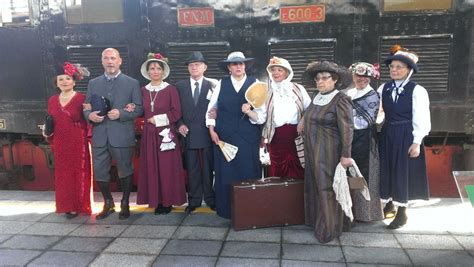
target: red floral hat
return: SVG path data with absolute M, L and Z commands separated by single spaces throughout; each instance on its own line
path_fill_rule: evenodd
M 63 63 L 62 68 L 58 70 L 58 75 L 60 75 L 64 74 L 69 76 L 73 78 L 73 80 L 78 81 L 82 80 L 85 77 L 89 76 L 90 74 L 88 70 L 84 67 L 79 64 L 73 64 L 67 61 Z

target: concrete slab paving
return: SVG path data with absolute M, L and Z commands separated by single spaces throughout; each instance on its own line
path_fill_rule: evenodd
M 323 262 L 305 261 L 289 260 L 282 260 L 281 266 L 284 267 L 346 267 L 346 263 Z
M 78 224 L 82 224 L 89 220 L 90 216 L 80 214 L 80 215 L 76 217 L 71 219 L 67 219 L 65 215 L 66 214 L 62 214 L 52 213 L 44 217 L 40 220 L 41 222 L 58 223 L 67 223 Z
M 136 220 L 143 216 L 143 214 L 139 213 L 134 213 L 132 212 L 129 218 L 125 220 L 122 220 L 118 219 L 118 214 L 120 210 L 119 206 L 116 205 L 115 210 L 115 211 L 117 211 L 110 215 L 106 218 L 101 220 L 98 220 L 94 217 L 97 215 L 91 215 L 85 223 L 87 224 L 98 225 L 129 225 L 135 221 Z
M 176 226 L 180 225 L 186 216 L 184 213 L 172 213 L 165 215 L 155 215 L 152 213 L 146 213 L 133 222 L 133 224 L 140 225 L 169 225 Z
M 347 263 L 379 264 L 390 264 L 409 265 L 413 264 L 402 249 L 394 248 L 377 248 L 355 247 L 351 247 L 347 246 L 342 248 Z
M 324 262 L 344 262 L 344 256 L 339 246 L 310 245 L 298 244 L 283 244 L 283 252 L 282 259 L 295 260 L 317 261 Z
M 134 238 L 116 238 L 103 252 L 117 253 L 134 254 L 139 254 L 156 255 L 160 254 L 161 250 L 165 246 L 167 239 L 156 239 Z
M 471 236 L 463 236 L 455 235 L 454 238 L 459 242 L 460 242 L 463 248 L 469 250 L 473 250 L 474 252 L 474 238 Z
M 311 230 L 305 229 L 306 230 L 291 229 L 287 229 L 285 227 L 282 231 L 282 236 L 283 234 L 282 241 L 284 243 L 309 244 L 314 244 L 321 245 L 321 244 L 316 238 L 312 229 Z M 323 245 L 335 246 L 339 246 L 339 239 L 335 239 Z
M 42 251 L 34 250 L 28 250 L 8 249 L 0 249 L 0 261 L 1 265 L 8 266 L 24 266 L 34 258 L 43 253 Z
M 105 237 L 66 237 L 52 247 L 51 250 L 68 251 L 91 252 L 97 253 L 103 250 L 110 244 L 113 239 Z
M 465 251 L 453 250 L 444 250 L 410 249 L 406 250 L 415 265 L 426 265 L 449 266 L 474 266 L 474 258 Z
M 246 242 L 234 241 L 226 242 L 220 256 L 229 257 L 254 258 L 274 258 L 278 259 L 280 256 L 280 244 L 270 243 Z
M 208 214 L 200 214 L 194 213 L 186 217 L 182 223 L 182 225 L 189 226 L 200 226 L 219 227 L 230 227 L 230 221 L 229 219 L 225 219 L 218 216 L 214 213 Z
M 0 244 L 4 242 L 8 239 L 12 237 L 14 235 L 6 234 L 0 234 Z
M 33 224 L 33 222 L 29 222 L 11 221 L 0 221 L 0 234 L 16 234 L 22 231 Z
M 207 227 L 193 226 L 180 226 L 174 234 L 172 238 L 175 239 L 180 239 L 203 240 L 215 240 L 222 241 L 225 239 L 228 229 L 226 228 Z
M 155 261 L 152 266 L 155 267 L 211 267 L 215 267 L 217 259 L 216 257 L 192 256 L 187 256 L 165 255 L 160 255 Z
M 35 223 L 24 230 L 20 232 L 22 233 L 20 234 L 29 235 L 42 235 L 63 236 L 67 235 L 70 233 L 80 226 L 79 224 L 74 224 L 52 223 L 45 223 L 37 222 L 39 223 Z
M 357 233 L 347 232 L 339 237 L 341 245 L 344 246 L 370 247 L 383 247 L 402 248 L 398 242 L 395 238 L 393 234 L 375 233 Z
M 228 241 L 239 241 L 262 242 L 274 242 L 281 243 L 281 231 L 282 231 L 280 227 L 273 227 L 275 228 L 270 228 L 254 229 L 250 230 L 236 231 L 230 228 L 228 235 L 226 239 Z
M 395 234 L 396 237 L 401 244 L 403 248 L 420 249 L 440 249 L 459 250 L 463 250 L 460 244 L 452 236 L 448 235 L 430 235 L 422 234 L 424 235 L 418 234 Z
M 119 236 L 123 237 L 146 238 L 165 238 L 169 239 L 175 232 L 178 227 L 177 226 L 157 225 L 131 225 Z
M 36 222 L 41 220 L 45 217 L 49 215 L 49 213 L 26 213 L 22 214 L 14 214 L 7 216 L 0 216 L 0 221 L 17 221 L 32 222 Z
M 116 237 L 118 236 L 130 226 L 126 225 L 89 225 L 85 224 L 87 225 L 81 225 L 76 229 L 69 234 L 72 236 L 95 237 Z
M 12 238 L 0 245 L 0 248 L 22 249 L 44 250 L 50 247 L 61 239 L 63 237 L 57 236 L 43 236 L 21 235 L 16 235 L 12 237 Z
M 253 259 L 237 258 L 225 257 L 221 257 L 217 262 L 216 266 L 219 267 L 276 267 L 280 266 L 279 261 L 275 259 Z
M 76 267 L 88 266 L 91 261 L 98 255 L 96 253 L 76 252 L 49 251 L 47 251 L 39 257 L 27 265 L 30 266 L 71 266 Z
M 96 258 L 90 265 L 92 267 L 119 267 L 142 266 L 150 266 L 154 261 L 156 256 L 146 255 L 121 254 L 111 253 L 103 253 Z
M 222 241 L 212 241 L 190 240 L 170 240 L 166 245 L 161 254 L 166 255 L 185 255 L 208 256 L 218 256 L 222 246 Z
M 6 192 L 11 198 L 2 200 L 3 192 L 0 193 L 0 265 L 56 265 L 73 265 L 58 259 L 70 259 L 80 266 L 183 266 L 347 266 L 436 265 L 471 266 L 474 261 L 474 209 L 454 199 L 438 199 L 410 204 L 408 211 L 409 223 L 403 228 L 393 231 L 385 227 L 391 220 L 369 223 L 359 223 L 349 232 L 342 233 L 341 237 L 327 244 L 320 244 L 314 236 L 312 227 L 299 225 L 242 231 L 231 230 L 230 220 L 221 218 L 203 208 L 190 215 L 184 214 L 182 207 L 167 215 L 154 215 L 153 210 L 135 205 L 136 193 L 131 194 L 132 216 L 129 220 L 118 220 L 118 202 L 117 213 L 102 221 L 96 221 L 94 216 L 81 216 L 68 221 L 63 214 L 54 214 L 54 192 Z M 102 205 L 100 197 L 93 210 L 98 213 Z M 121 193 L 114 193 L 114 199 L 120 199 Z

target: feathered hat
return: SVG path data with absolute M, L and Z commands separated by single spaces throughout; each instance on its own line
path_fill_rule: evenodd
M 412 69 L 413 69 L 414 74 L 418 72 L 418 68 L 417 64 L 418 60 L 418 55 L 415 53 L 405 48 L 404 48 L 397 44 L 394 44 L 390 49 L 390 54 L 384 61 L 387 66 L 389 66 L 393 60 L 399 60 L 405 63 Z
M 62 66 L 57 66 L 56 71 L 57 75 L 67 75 L 73 78 L 74 81 L 79 81 L 83 79 L 85 77 L 89 77 L 90 73 L 87 68 L 84 67 L 79 64 L 73 64 L 67 61 L 62 64 Z
M 163 64 L 164 68 L 162 78 L 162 80 L 166 79 L 169 76 L 170 72 L 170 68 L 168 64 L 168 59 L 159 53 L 150 53 L 147 55 L 147 59 L 141 66 L 141 72 L 142 76 L 149 80 L 151 80 L 151 79 L 147 71 L 147 67 L 150 62 L 160 62 Z

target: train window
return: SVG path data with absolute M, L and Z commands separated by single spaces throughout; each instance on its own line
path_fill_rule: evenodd
M 336 43 L 336 39 L 308 39 L 306 40 L 295 40 L 273 41 L 269 41 L 270 57 L 275 56 L 282 57 L 288 60 L 291 64 L 294 74 L 293 80 L 296 82 L 301 83 L 302 79 L 302 75 L 306 68 L 309 62 L 319 60 L 335 60 Z M 315 90 L 315 88 L 306 88 L 309 90 Z
M 111 46 L 90 46 L 87 45 L 83 46 L 67 46 L 67 57 L 69 62 L 75 63 L 79 63 L 87 67 L 90 72 L 90 76 L 76 83 L 76 89 L 80 91 L 86 91 L 89 80 L 98 76 L 104 73 L 104 70 L 101 61 L 101 54 L 104 49 Z M 122 60 L 121 71 L 129 76 L 129 52 L 127 46 L 112 46 L 119 50 Z
M 122 0 L 90 0 L 86 1 L 78 0 L 65 0 L 66 8 L 66 12 L 67 22 L 70 24 L 81 24 L 104 23 L 112 23 L 123 22 L 123 11 Z
M 0 0 L 0 26 L 13 25 L 27 25 L 31 22 L 29 0 L 10 0 L 8 1 L 4 0 Z
M 429 0 L 383 0 L 383 12 L 411 11 L 431 11 L 435 10 L 436 11 L 451 10 L 453 5 L 453 0 L 435 0 L 437 1 Z
M 168 54 L 166 55 L 169 59 L 169 64 L 171 69 L 170 80 L 173 83 L 189 77 L 189 73 L 184 63 L 189 55 L 190 51 L 200 50 L 207 61 L 208 70 L 205 72 L 205 76 L 210 78 L 219 79 L 223 76 L 222 70 L 218 68 L 218 62 L 222 60 L 229 52 L 230 46 L 228 42 L 211 42 L 207 43 L 167 43 L 168 50 Z
M 382 37 L 380 47 L 379 62 L 382 62 L 388 56 L 390 48 L 393 44 L 398 44 L 409 49 L 418 54 L 419 58 L 418 66 L 420 71 L 414 75 L 414 80 L 422 85 L 430 92 L 447 92 L 449 87 L 448 86 L 450 53 L 452 44 L 452 35 L 448 34 L 441 34 L 441 35 L 394 37 L 388 36 Z M 385 82 L 390 79 L 388 67 L 382 64 L 381 69 L 381 82 Z

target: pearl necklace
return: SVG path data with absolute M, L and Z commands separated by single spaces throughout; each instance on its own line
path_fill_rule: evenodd
M 68 95 L 64 95 L 61 93 L 60 92 L 59 96 L 61 99 L 66 99 L 70 98 L 75 95 L 76 92 L 74 90 L 72 93 Z

